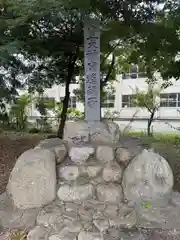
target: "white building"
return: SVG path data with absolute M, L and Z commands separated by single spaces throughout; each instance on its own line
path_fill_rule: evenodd
M 117 98 L 119 98 L 118 101 L 116 100 L 118 108 L 118 111 L 120 111 L 120 120 L 121 124 L 127 125 L 131 120 L 133 116 L 135 120 L 131 122 L 132 131 L 146 131 L 147 125 L 147 120 L 149 117 L 149 113 L 147 109 L 138 108 L 134 106 L 133 101 L 133 95 L 137 87 L 141 91 L 147 91 L 148 86 L 146 82 L 146 78 L 142 74 L 138 75 L 139 74 L 132 75 L 130 74 L 125 77 L 119 77 L 119 82 Z M 180 80 L 176 81 L 177 80 L 171 79 L 172 84 L 173 85 L 161 91 L 159 101 L 159 108 L 155 115 L 155 119 L 152 126 L 154 132 L 167 132 L 171 133 L 173 132 L 180 133 L 177 129 L 180 128 Z M 160 76 L 157 75 L 159 78 L 161 83 Z
M 133 99 L 133 94 L 136 90 L 136 88 L 143 91 L 146 91 L 148 86 L 146 82 L 146 77 L 141 73 L 133 72 L 122 76 L 123 75 L 118 75 L 113 83 L 113 85 L 115 92 L 113 96 L 109 96 L 106 101 L 102 105 L 102 117 L 108 111 L 112 113 L 115 112 L 119 112 L 119 113 L 114 120 L 116 122 L 123 128 L 130 123 L 132 131 L 146 131 L 147 125 L 147 120 L 149 116 L 149 112 L 145 109 L 141 109 L 134 106 L 132 99 Z M 172 80 L 173 85 L 167 88 L 161 92 L 159 101 L 160 107 L 156 114 L 155 119 L 152 125 L 153 131 L 158 132 L 179 132 L 172 127 L 180 128 L 180 80 L 178 81 Z M 49 89 L 45 89 L 45 94 L 48 98 L 52 98 L 58 102 L 62 100 L 65 94 L 65 87 L 62 85 L 56 85 Z M 74 89 L 78 89 L 79 85 L 75 83 L 70 85 L 70 98 L 69 107 L 77 109 L 84 113 L 84 107 L 83 103 L 78 102 L 76 97 L 74 94 Z M 30 115 L 34 117 L 39 116 L 39 114 L 34 105 L 31 107 Z M 132 122 L 132 118 L 134 119 Z

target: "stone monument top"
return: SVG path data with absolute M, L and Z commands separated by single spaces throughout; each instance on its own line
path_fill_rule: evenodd
M 100 29 L 98 21 L 90 19 L 86 19 L 84 23 L 84 54 L 85 76 L 85 118 L 87 122 L 101 121 L 100 120 L 100 87 Z

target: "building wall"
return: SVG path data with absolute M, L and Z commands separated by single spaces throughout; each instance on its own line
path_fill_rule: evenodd
M 135 78 L 122 79 L 122 75 L 118 75 L 113 83 L 113 86 L 115 90 L 115 97 L 114 108 L 110 108 L 109 111 L 114 113 L 114 111 L 119 112 L 119 116 L 116 121 L 122 128 L 128 124 L 129 124 L 130 119 L 134 118 L 135 120 L 131 123 L 132 131 L 145 131 L 147 126 L 147 120 L 149 116 L 149 112 L 145 109 L 141 109 L 136 107 L 122 107 L 122 95 L 133 95 L 137 88 L 142 91 L 146 91 L 148 86 L 146 83 L 146 78 L 139 78 L 133 79 Z M 178 131 L 169 126 L 171 125 L 177 128 L 180 126 L 180 114 L 178 111 L 180 107 L 160 107 L 155 116 L 156 121 L 153 122 L 153 130 L 156 132 L 176 132 Z M 65 87 L 62 85 L 55 85 L 50 89 L 45 89 L 45 95 L 51 98 L 54 98 L 57 102 L 61 100 L 65 95 Z M 180 93 L 180 80 L 178 81 L 172 80 L 173 85 L 162 91 L 162 93 Z M 34 105 L 30 107 L 29 115 L 35 117 L 40 116 Z M 80 86 L 77 84 L 70 84 L 70 96 L 74 96 L 74 89 L 76 89 Z M 77 102 L 75 107 L 82 112 L 84 112 L 84 107 L 83 103 Z M 102 117 L 105 113 L 108 109 L 102 108 Z M 159 75 L 160 83 L 162 80 Z
M 171 120 L 165 121 L 167 120 L 154 120 L 151 128 L 152 132 L 157 133 L 173 133 L 180 134 L 180 121 L 175 121 Z M 140 132 L 147 133 L 147 120 L 135 120 L 132 122 L 131 122 L 128 120 L 118 119 L 114 119 L 114 122 L 118 124 L 122 132 L 126 129 L 128 129 L 129 132 Z
M 131 95 L 135 92 L 136 88 L 136 87 L 141 91 L 146 91 L 147 89 L 146 78 L 139 78 L 135 79 L 121 79 L 122 84 L 121 85 L 121 96 L 124 95 Z M 132 117 L 137 111 L 136 117 L 139 118 L 146 118 L 149 116 L 149 112 L 145 109 L 141 109 L 134 107 L 132 107 L 122 108 L 122 96 L 120 100 L 121 101 L 120 106 L 120 114 L 121 118 L 128 118 Z M 180 115 L 178 111 L 179 109 L 180 111 L 180 107 L 160 107 L 156 114 L 155 118 L 170 119 L 180 119 Z M 167 88 L 160 93 L 180 93 L 180 80 L 176 81 L 172 79 L 172 81 L 173 85 Z M 160 84 L 162 82 L 161 78 L 160 80 Z
M 55 85 L 51 88 L 45 89 L 44 94 L 44 96 L 51 98 L 54 98 L 56 102 L 60 102 L 65 95 L 65 87 L 62 85 Z M 40 114 L 37 110 L 35 106 L 35 104 L 31 104 L 33 105 L 30 108 L 30 116 L 36 117 L 40 116 Z M 74 95 L 74 89 L 76 89 L 80 86 L 77 84 L 71 84 L 70 87 L 70 96 L 73 97 Z M 82 112 L 84 111 L 84 107 L 83 103 L 79 102 L 76 102 L 76 109 L 77 109 Z

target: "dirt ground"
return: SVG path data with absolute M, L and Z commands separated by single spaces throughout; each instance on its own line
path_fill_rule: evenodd
M 14 134 L 8 135 L 10 134 L 6 135 L 8 136 L 0 135 L 0 194 L 4 192 L 11 171 L 15 163 L 17 158 L 25 151 L 35 146 L 39 141 L 45 137 L 46 136 L 40 135 L 30 135 L 20 136 L 16 134 Z M 168 141 L 156 141 L 155 139 L 151 139 L 143 138 L 139 141 L 141 141 L 144 148 L 154 148 L 156 152 L 157 152 L 161 155 L 166 158 L 170 165 L 173 171 L 174 175 L 174 189 L 180 192 L 180 141 L 178 145 Z
M 10 173 L 15 163 L 17 158 L 25 151 L 35 146 L 42 138 L 42 136 L 21 136 L 21 137 L 13 135 L 9 136 L 10 135 L 6 136 L 0 136 L 0 194 L 4 192 Z

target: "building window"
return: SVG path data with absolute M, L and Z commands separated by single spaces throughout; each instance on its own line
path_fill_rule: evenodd
M 180 102 L 179 95 L 180 94 L 174 93 L 169 93 L 165 94 L 160 94 L 160 107 L 175 107 L 179 106 L 179 100 Z
M 115 99 L 115 95 L 108 95 L 104 98 L 106 99 L 102 102 L 101 107 L 104 108 L 114 108 Z
M 78 82 L 78 78 L 77 80 L 75 76 L 73 79 L 72 77 L 71 84 L 77 84 Z
M 180 93 L 176 94 L 178 95 L 177 98 L 177 107 L 180 107 Z
M 136 106 L 135 103 L 135 98 L 134 100 L 135 95 L 123 95 L 122 98 L 122 108 L 126 108 L 135 107 Z
M 130 75 L 132 79 L 134 79 L 138 78 L 138 66 L 134 64 L 132 64 L 130 70 Z
M 77 100 L 75 96 L 71 96 L 73 97 L 70 97 L 69 102 L 69 108 L 76 108 L 76 106 Z
M 42 99 L 45 101 L 54 101 L 55 103 L 55 98 L 53 97 L 43 97 Z
M 69 101 L 68 108 L 76 108 L 76 106 L 77 100 L 75 96 L 73 96 L 69 98 Z M 61 97 L 60 99 L 61 103 L 63 102 L 64 98 L 65 97 Z
M 139 66 L 135 64 L 131 64 L 130 69 L 129 67 L 129 72 L 123 73 L 123 77 L 121 78 L 126 79 L 133 79 L 142 78 L 146 77 L 146 75 L 142 68 L 139 68 Z

